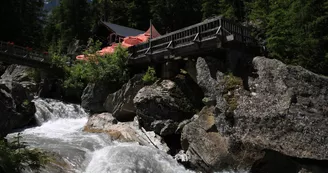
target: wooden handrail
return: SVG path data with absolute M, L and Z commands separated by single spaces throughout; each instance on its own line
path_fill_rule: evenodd
M 217 37 L 218 31 L 220 29 L 219 35 L 220 34 L 223 36 L 234 35 L 237 41 L 244 43 L 253 43 L 255 42 L 250 33 L 251 33 L 250 29 L 240 24 L 224 18 L 220 16 L 214 18 L 208 19 L 200 23 L 189 26 L 153 39 L 151 39 L 152 45 L 151 50 L 154 51 L 167 48 L 165 47 L 171 43 L 174 46 L 179 46 L 187 44 L 195 40 L 190 40 L 191 37 L 195 37 L 197 35 L 197 39 L 201 41 L 201 40 L 206 38 Z M 138 55 L 145 53 L 149 48 L 149 43 L 142 43 L 129 48 L 134 53 L 133 57 L 138 57 Z
M 14 44 L 7 42 L 0 41 L 0 52 L 5 54 L 17 56 L 22 58 L 38 60 L 39 61 L 47 61 L 48 59 L 48 55 L 43 53 L 41 53 L 30 48 L 14 45 Z

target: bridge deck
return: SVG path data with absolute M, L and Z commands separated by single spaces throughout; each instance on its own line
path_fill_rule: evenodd
M 0 40 L 0 61 L 12 64 L 15 64 L 27 66 L 31 67 L 48 69 L 51 67 L 51 63 L 49 61 L 49 56 L 36 51 L 30 50 L 27 48 L 11 44 L 6 42 L 1 42 Z
M 130 56 L 129 60 L 129 64 L 144 64 L 154 62 L 162 62 L 168 59 L 179 56 L 182 57 L 189 56 L 193 55 L 198 52 L 202 52 L 211 51 L 215 49 L 222 48 L 228 48 L 231 43 L 237 44 L 244 46 L 255 46 L 256 42 L 251 36 L 251 30 L 246 27 L 219 16 L 211 19 L 208 19 L 200 23 L 184 28 L 150 40 L 150 42 L 139 44 L 129 48 Z

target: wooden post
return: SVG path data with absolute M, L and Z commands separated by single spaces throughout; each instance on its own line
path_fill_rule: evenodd
M 150 18 L 150 34 L 149 45 L 151 55 L 152 53 L 152 48 L 151 50 L 152 45 L 151 40 L 153 36 L 152 35 L 152 21 Z

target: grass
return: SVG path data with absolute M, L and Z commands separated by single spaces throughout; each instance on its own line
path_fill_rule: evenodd
M 235 90 L 239 88 L 243 85 L 243 82 L 241 78 L 237 77 L 230 73 L 224 77 L 224 92 L 223 96 L 224 98 L 227 102 L 229 107 L 227 111 L 229 112 L 233 112 L 238 106 L 238 101 L 237 103 L 238 98 L 235 95 L 234 89 Z

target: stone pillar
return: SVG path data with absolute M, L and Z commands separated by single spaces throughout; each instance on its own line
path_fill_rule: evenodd
M 179 71 L 180 71 L 178 63 L 174 61 L 168 61 L 163 64 L 162 63 L 161 70 L 161 78 L 165 79 L 169 79 L 175 77 L 178 73 L 179 75 Z
M 196 65 L 196 61 L 193 59 L 188 59 L 187 63 L 186 61 L 185 69 L 194 81 L 197 83 L 197 74 Z
M 236 73 L 239 69 L 238 70 L 239 63 L 241 63 L 243 59 L 243 55 L 242 52 L 235 50 L 231 49 L 229 50 L 228 51 L 226 57 L 227 59 L 228 71 L 234 73 Z

